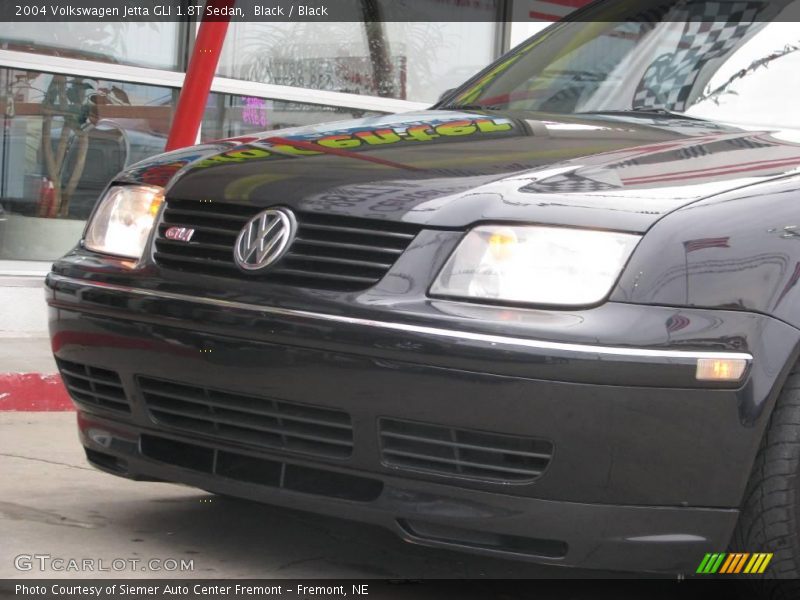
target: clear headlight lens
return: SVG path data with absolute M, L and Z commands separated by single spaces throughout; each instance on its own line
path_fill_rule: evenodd
M 84 239 L 84 247 L 97 252 L 138 259 L 142 256 L 147 240 L 164 199 L 162 188 L 154 186 L 134 185 L 111 186 L 101 201 L 87 229 Z
M 607 296 L 640 238 L 638 235 L 557 227 L 533 226 L 497 226 L 478 226 L 467 234 L 445 264 L 431 288 L 432 295 L 536 304 L 575 306 L 596 304 Z

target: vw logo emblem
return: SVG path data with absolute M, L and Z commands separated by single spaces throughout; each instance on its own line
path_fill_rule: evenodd
M 248 221 L 237 237 L 234 249 L 234 258 L 237 265 L 244 270 L 253 271 L 265 268 L 279 260 L 288 248 L 294 236 L 296 229 L 296 220 L 292 212 L 287 209 L 273 208 L 263 211 Z

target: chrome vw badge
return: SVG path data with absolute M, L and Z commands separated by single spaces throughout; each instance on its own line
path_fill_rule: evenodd
M 273 208 L 263 211 L 248 221 L 237 237 L 234 249 L 234 258 L 236 263 L 240 268 L 250 271 L 259 270 L 269 266 L 281 258 L 290 245 L 296 230 L 296 220 L 292 212 L 287 209 Z

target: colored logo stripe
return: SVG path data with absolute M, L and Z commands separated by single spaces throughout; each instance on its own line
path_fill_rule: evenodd
M 760 574 L 764 573 L 773 556 L 773 553 L 707 553 L 704 557 L 697 569 L 696 573 L 701 574 L 738 574 L 742 573 L 747 574 Z
M 727 555 L 727 557 L 719 571 L 721 573 L 726 574 L 732 572 L 732 569 L 738 560 L 740 555 L 732 553 Z
M 723 553 L 717 553 L 713 554 L 706 554 L 696 572 L 704 574 L 712 574 L 716 573 L 726 555 Z
M 758 567 L 758 571 L 752 571 L 760 574 L 765 572 L 767 566 L 774 556 L 771 552 L 767 554 L 763 554 L 763 561 Z

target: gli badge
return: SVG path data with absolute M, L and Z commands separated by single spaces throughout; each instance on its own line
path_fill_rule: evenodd
M 190 241 L 195 231 L 194 229 L 186 227 L 180 227 L 174 226 L 167 229 L 164 234 L 164 237 L 171 240 L 186 242 Z

